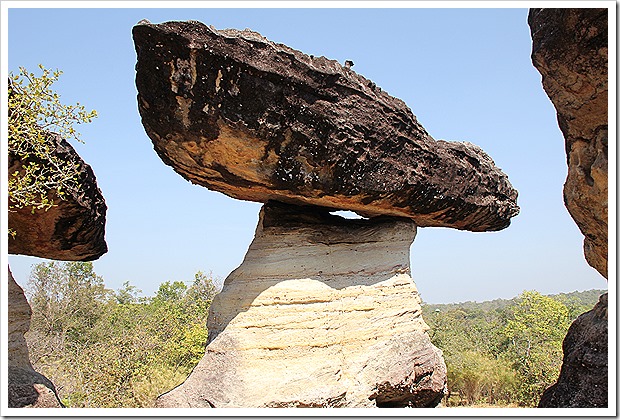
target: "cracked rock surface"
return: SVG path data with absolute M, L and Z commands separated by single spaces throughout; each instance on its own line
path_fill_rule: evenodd
M 506 176 L 480 148 L 470 143 L 451 142 L 432 139 L 407 106 L 352 70 L 324 57 L 314 57 L 273 42 L 250 30 L 217 30 L 195 21 L 154 24 L 142 20 L 132 29 L 137 54 L 136 77 L 138 105 L 144 127 L 161 159 L 187 180 L 238 199 L 262 202 L 276 200 L 301 205 L 312 205 L 354 211 L 365 216 L 388 215 L 412 218 L 418 226 L 440 226 L 473 231 L 503 230 L 518 213 L 517 194 Z
M 350 220 L 329 214 L 328 210 L 269 202 L 262 207 L 255 237 L 242 264 L 227 277 L 222 292 L 213 300 L 208 319 L 209 341 L 204 357 L 182 385 L 159 397 L 158 406 L 166 407 L 432 407 L 437 405 L 446 390 L 446 370 L 441 351 L 432 345 L 426 333 L 428 328 L 421 316 L 420 298 L 410 274 L 409 249 L 416 233 L 416 225 L 408 218 L 381 217 L 368 220 Z

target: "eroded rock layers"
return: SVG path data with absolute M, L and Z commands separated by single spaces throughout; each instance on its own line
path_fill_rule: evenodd
M 74 188 L 65 191 L 65 196 L 61 199 L 52 191 L 48 192 L 55 205 L 48 210 L 37 210 L 33 213 L 30 207 L 9 210 L 9 227 L 16 232 L 15 238 L 9 237 L 9 253 L 27 255 L 67 261 L 86 261 L 95 260 L 107 252 L 107 245 L 105 241 L 105 219 L 107 207 L 91 167 L 85 163 L 69 143 L 56 134 L 50 133 L 48 143 L 54 154 L 62 160 L 79 166 L 79 173 Z M 25 163 L 18 157 L 9 153 L 9 174 L 19 171 Z
M 531 9 L 528 20 L 532 35 L 533 45 L 532 58 L 534 65 L 543 76 L 542 81 L 544 89 L 556 108 L 559 126 L 565 138 L 568 168 L 568 174 L 564 187 L 564 199 L 566 207 L 585 237 L 584 242 L 585 256 L 589 264 L 607 278 L 608 226 L 608 9 L 581 9 Z
M 489 156 L 473 144 L 433 140 L 402 101 L 387 94 L 370 81 L 332 60 L 307 55 L 283 45 L 273 43 L 253 31 L 217 30 L 195 21 L 153 24 L 143 20 L 133 28 L 133 35 L 137 53 L 136 79 L 139 109 L 144 127 L 163 161 L 189 181 L 240 199 L 262 202 L 272 200 L 350 210 L 369 216 L 382 214 L 412 218 L 418 226 L 441 226 L 474 231 L 491 231 L 506 228 L 518 212 L 517 193 Z
M 583 314 L 571 325 L 563 343 L 563 362 L 558 382 L 544 391 L 538 407 L 582 407 L 595 408 L 608 406 L 608 294 L 603 294 L 592 310 Z
M 446 389 L 446 368 L 440 351 L 432 345 L 425 332 L 428 328 L 421 317 L 420 297 L 409 273 L 409 249 L 417 228 L 411 219 L 384 217 L 367 220 L 349 220 L 328 214 L 328 210 L 269 202 L 262 208 L 256 234 L 241 266 L 229 275 L 222 291 L 213 301 L 208 319 L 209 341 L 205 356 L 183 384 L 158 399 L 160 407 L 432 407 L 438 403 Z

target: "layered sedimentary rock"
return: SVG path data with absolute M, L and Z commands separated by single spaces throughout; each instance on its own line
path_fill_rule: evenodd
M 208 318 L 209 341 L 205 356 L 183 384 L 159 398 L 158 405 L 167 407 L 432 407 L 438 403 L 446 389 L 446 368 L 440 351 L 432 345 L 425 331 L 428 327 L 421 318 L 420 297 L 409 273 L 409 249 L 416 233 L 416 225 L 409 219 L 383 217 L 367 220 L 350 220 L 328 214 L 328 210 L 270 202 L 262 207 L 255 237 L 242 264 L 226 278 L 223 290 L 213 301 Z
M 9 268 L 8 275 L 8 361 L 8 407 L 58 407 L 62 405 L 57 397 L 54 385 L 45 377 L 34 370 L 29 360 L 27 347 L 24 335 L 29 329 L 31 313 L 31 309 L 21 288 L 15 281 Z
M 133 28 L 133 35 L 137 53 L 136 79 L 139 109 L 144 127 L 161 159 L 189 181 L 240 199 L 262 202 L 272 199 L 302 205 L 313 205 L 354 211 L 366 216 L 388 215 L 412 218 L 418 226 L 441 226 L 474 231 L 491 231 L 506 228 L 518 212 L 517 193 L 489 156 L 473 144 L 434 140 L 419 123 L 411 111 L 401 100 L 391 97 L 372 82 L 332 60 L 307 55 L 283 45 L 273 43 L 253 31 L 217 30 L 195 21 L 153 24 L 143 20 Z
M 563 363 L 558 381 L 543 393 L 538 407 L 588 407 L 595 408 L 608 406 L 608 295 L 604 293 L 592 310 L 581 315 L 571 326 L 563 343 Z
M 79 170 L 76 186 L 67 190 L 61 200 L 54 191 L 50 191 L 49 196 L 55 204 L 47 211 L 37 210 L 33 213 L 30 207 L 9 210 L 9 228 L 15 231 L 15 237 L 9 237 L 9 253 L 27 255 L 67 261 L 84 261 L 95 260 L 108 251 L 105 239 L 105 219 L 107 207 L 91 167 L 85 163 L 69 143 L 56 134 L 50 133 L 48 143 L 54 154 L 62 160 L 78 166 Z M 19 172 L 24 162 L 17 156 L 9 153 L 9 174 Z
M 528 18 L 533 40 L 532 61 L 543 77 L 542 81 L 544 89 L 556 108 L 558 122 L 565 139 L 568 168 L 568 174 L 564 187 L 564 199 L 566 207 L 584 235 L 584 253 L 589 264 L 607 279 L 608 240 L 608 9 L 531 9 Z M 608 338 L 607 307 L 607 295 L 604 295 L 594 309 L 578 318 L 570 328 L 564 342 L 564 358 L 560 376 L 556 384 L 546 390 L 540 401 L 540 407 L 606 407 L 608 398 L 607 342 Z
M 532 58 L 534 65 L 543 76 L 542 81 L 544 89 L 556 108 L 559 126 L 565 138 L 568 168 L 568 174 L 564 187 L 564 201 L 569 212 L 584 235 L 584 251 L 588 263 L 607 278 L 608 228 L 608 28 L 607 9 L 530 9 L 528 21 L 531 29 L 533 44 Z

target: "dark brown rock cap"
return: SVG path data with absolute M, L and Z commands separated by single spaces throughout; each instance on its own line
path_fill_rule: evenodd
M 270 41 L 253 31 L 217 30 L 195 21 L 154 24 L 142 20 L 132 30 L 137 53 L 136 78 L 139 109 L 144 127 L 161 159 L 187 180 L 238 199 L 265 202 L 272 200 L 354 211 L 365 216 L 387 215 L 412 218 L 418 226 L 440 226 L 475 231 L 503 230 L 518 213 L 517 192 L 489 156 L 473 144 L 433 140 L 404 102 L 387 94 L 372 82 L 332 60 L 311 56 Z
M 30 207 L 10 209 L 8 219 L 9 227 L 15 231 L 15 238 L 9 237 L 8 241 L 10 254 L 19 254 L 66 261 L 87 261 L 94 260 L 106 253 L 108 249 L 105 239 L 105 228 L 107 207 L 101 191 L 98 187 L 95 175 L 91 167 L 87 165 L 70 144 L 55 133 L 50 133 L 48 139 L 50 147 L 61 160 L 73 163 L 80 167 L 76 185 L 66 191 L 62 199 L 58 197 L 54 191 L 50 191 L 49 196 L 54 201 L 54 206 L 47 210 L 37 210 L 33 213 Z M 9 154 L 9 173 L 18 172 L 24 163 L 18 156 Z

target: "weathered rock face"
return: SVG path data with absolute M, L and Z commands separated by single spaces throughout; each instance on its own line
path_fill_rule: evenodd
M 608 406 L 608 295 L 604 293 L 592 310 L 581 315 L 571 326 L 563 343 L 563 350 L 564 354 L 563 363 L 558 381 L 544 392 L 538 407 L 585 407 L 592 408 Z
M 568 174 L 564 187 L 564 199 L 566 207 L 584 235 L 584 253 L 589 264 L 607 279 L 608 227 L 608 28 L 607 9 L 531 9 L 528 18 L 533 40 L 532 61 L 543 77 L 543 87 L 556 108 L 559 125 L 566 142 Z M 607 295 L 604 295 L 594 309 L 578 318 L 570 328 L 563 344 L 564 358 L 558 382 L 544 392 L 539 407 L 607 407 L 608 387 L 607 342 L 608 338 Z
M 441 226 L 474 231 L 491 231 L 506 228 L 518 212 L 517 193 L 488 155 L 475 145 L 434 140 L 418 122 L 408 107 L 350 69 L 323 57 L 317 58 L 269 41 L 253 31 L 216 30 L 194 21 L 155 24 L 143 20 L 132 29 L 138 58 L 136 79 L 139 109 L 145 129 L 163 161 L 189 181 L 240 199 L 262 202 L 270 200 L 351 210 L 363 215 L 392 215 L 412 218 L 418 226 Z
M 158 399 L 159 407 L 432 407 L 438 403 L 446 389 L 446 368 L 440 351 L 432 345 L 425 332 L 428 328 L 421 317 L 420 299 L 409 273 L 409 249 L 416 232 L 416 225 L 408 219 L 384 217 L 368 220 L 349 220 L 330 215 L 327 210 L 270 202 L 262 208 L 255 237 L 241 266 L 230 274 L 221 293 L 213 301 L 208 319 L 209 341 L 205 356 L 183 384 Z
M 80 170 L 75 188 L 65 191 L 64 199 L 59 199 L 54 191 L 50 191 L 49 195 L 55 205 L 47 211 L 38 210 L 33 213 L 30 208 L 10 209 L 8 221 L 9 227 L 15 231 L 15 238 L 9 237 L 9 253 L 28 255 L 67 261 L 87 261 L 96 259 L 108 251 L 105 239 L 105 217 L 107 208 L 92 169 L 82 160 L 69 143 L 56 134 L 51 133 L 48 138 L 50 147 L 61 160 L 71 162 L 78 166 Z M 28 357 L 28 351 L 24 336 L 29 327 L 31 310 L 22 290 L 15 282 L 9 269 L 9 295 L 8 300 L 9 348 L 8 371 L 9 407 L 62 407 L 51 381 L 33 369 Z M 9 153 L 8 165 L 10 174 L 20 170 L 25 163 L 18 157 Z
M 15 281 L 9 268 L 8 275 L 8 372 L 8 407 L 61 407 L 62 405 L 56 394 L 55 387 L 48 379 L 34 370 L 29 360 L 27 347 L 24 335 L 29 329 L 31 313 L 31 309 L 21 288 Z
M 97 185 L 95 176 L 90 166 L 84 162 L 69 143 L 56 134 L 49 134 L 50 146 L 55 148 L 55 154 L 65 161 L 73 162 L 81 167 L 78 179 L 79 188 L 67 191 L 65 197 L 61 200 L 50 191 L 50 196 L 54 202 L 55 206 L 46 211 L 38 210 L 32 213 L 31 208 L 12 209 L 9 213 L 9 227 L 16 232 L 15 238 L 9 237 L 9 253 L 28 255 L 67 261 L 87 261 L 96 259 L 108 251 L 104 237 L 105 233 L 105 218 L 107 208 L 102 194 Z M 15 155 L 9 155 L 9 174 L 19 170 L 23 163 Z
M 607 278 L 608 228 L 608 30 L 607 9 L 531 9 L 528 20 L 531 30 L 533 42 L 532 61 L 543 77 L 543 87 L 556 108 L 559 125 L 566 141 L 568 175 L 564 187 L 564 198 L 567 209 L 585 236 L 584 249 L 587 262 Z

